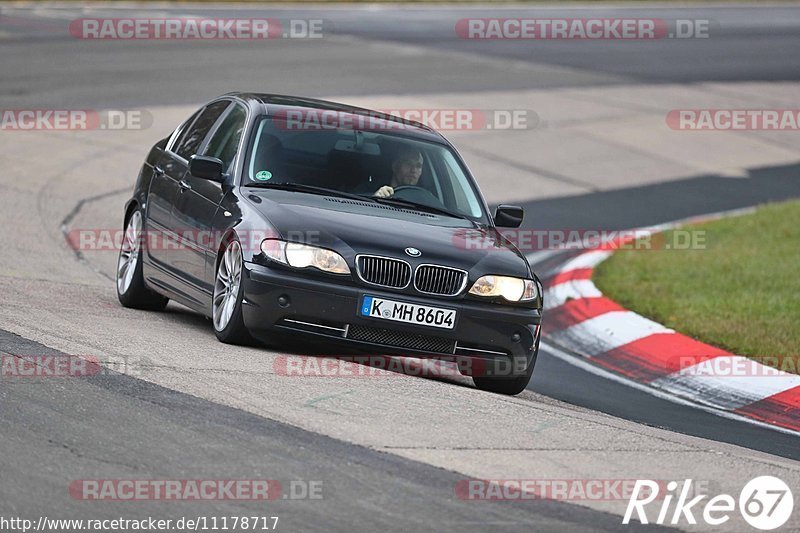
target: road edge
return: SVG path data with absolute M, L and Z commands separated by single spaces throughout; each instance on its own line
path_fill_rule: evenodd
M 606 377 L 617 376 L 624 384 L 641 386 L 660 396 L 668 396 L 711 412 L 800 436 L 800 376 L 784 372 L 695 340 L 624 308 L 602 294 L 592 281 L 594 268 L 613 254 L 612 250 L 633 236 L 653 235 L 676 227 L 752 213 L 756 208 L 745 208 L 685 219 L 624 233 L 623 239 L 600 249 L 585 250 L 555 268 L 545 279 L 545 318 L 543 325 L 546 343 L 562 350 L 560 355 L 580 359 L 583 367 L 593 367 Z M 719 368 L 742 368 L 744 376 L 723 376 Z

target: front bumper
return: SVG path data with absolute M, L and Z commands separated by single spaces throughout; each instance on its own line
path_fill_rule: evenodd
M 243 316 L 246 328 L 255 333 L 274 331 L 306 335 L 349 346 L 370 354 L 389 354 L 419 357 L 453 358 L 465 374 L 512 377 L 524 374 L 535 361 L 541 320 L 540 310 L 457 299 L 406 295 L 373 287 L 358 286 L 332 278 L 312 275 L 245 262 L 242 279 L 244 293 Z M 358 314 L 361 298 L 366 294 L 383 298 L 457 310 L 458 316 L 453 330 L 362 317 Z

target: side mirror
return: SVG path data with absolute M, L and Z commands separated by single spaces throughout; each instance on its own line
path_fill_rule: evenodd
M 494 220 L 496 227 L 515 228 L 520 226 L 524 217 L 524 212 L 523 207 L 507 205 L 499 205 L 495 211 Z
M 206 156 L 201 156 L 195 155 L 191 157 L 189 164 L 189 171 L 192 176 L 220 183 L 224 182 L 223 169 L 223 164 L 221 160 L 217 158 Z

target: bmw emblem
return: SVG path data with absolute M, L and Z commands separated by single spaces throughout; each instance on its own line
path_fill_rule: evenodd
M 406 247 L 405 252 L 406 254 L 412 257 L 417 257 L 421 256 L 421 251 L 415 248 L 411 247 Z

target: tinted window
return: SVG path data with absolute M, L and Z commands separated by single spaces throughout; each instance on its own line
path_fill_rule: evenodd
M 352 129 L 315 122 L 301 123 L 275 116 L 262 118 L 256 126 L 244 175 L 243 184 L 293 183 L 321 187 L 372 197 L 385 185 L 393 189 L 393 198 L 443 209 L 473 218 L 484 218 L 479 194 L 456 156 L 448 146 L 402 135 L 403 124 L 379 125 L 370 129 Z
M 181 140 L 185 135 L 188 129 L 193 123 L 199 115 L 202 110 L 202 108 L 195 112 L 192 116 L 178 127 L 170 138 L 171 142 L 168 146 L 167 149 L 174 152 L 176 147 L 179 145 Z
M 194 123 L 184 135 L 175 151 L 175 153 L 188 160 L 192 155 L 196 154 L 198 149 L 211 128 L 231 102 L 225 101 L 221 101 L 212 104 L 206 107 Z
M 204 152 L 204 155 L 215 157 L 220 159 L 223 163 L 223 168 L 229 170 L 232 163 L 236 155 L 239 144 L 245 124 L 246 116 L 246 111 L 241 105 L 235 105 L 211 138 Z

